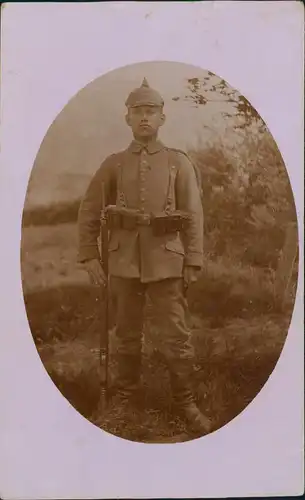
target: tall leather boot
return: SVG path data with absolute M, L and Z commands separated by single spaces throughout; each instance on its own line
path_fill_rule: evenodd
M 116 393 L 113 400 L 118 406 L 124 407 L 128 406 L 134 402 L 136 396 L 136 392 L 139 386 L 140 381 L 141 369 L 141 356 L 132 354 L 117 354 L 118 369 L 117 373 L 116 386 Z
M 175 410 L 181 419 L 185 421 L 190 432 L 198 437 L 208 434 L 212 429 L 212 422 L 207 416 L 202 413 L 195 402 L 190 381 L 191 371 L 189 364 L 189 360 L 183 360 L 173 363 L 170 369 L 170 377 Z

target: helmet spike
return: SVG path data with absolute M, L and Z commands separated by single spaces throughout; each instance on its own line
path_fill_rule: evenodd
M 149 85 L 147 79 L 144 77 L 143 81 L 141 86 L 144 87 L 149 87 Z

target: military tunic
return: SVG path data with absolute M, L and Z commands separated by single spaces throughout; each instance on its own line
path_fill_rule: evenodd
M 111 231 L 109 246 L 109 275 L 125 278 L 138 278 L 144 283 L 182 276 L 183 267 L 187 265 L 201 267 L 203 259 L 203 218 L 202 205 L 194 168 L 187 156 L 179 151 L 168 148 L 160 141 L 155 141 L 146 148 L 134 140 L 126 150 L 110 156 L 103 163 L 91 182 L 81 205 L 79 213 L 79 261 L 99 257 L 97 241 L 99 233 L 99 220 L 101 208 L 101 184 L 104 180 L 107 203 L 134 209 L 140 212 L 158 214 L 169 208 L 186 211 L 191 215 L 191 224 L 184 235 L 178 233 L 154 236 L 150 226 L 137 226 L 135 230 L 115 229 Z

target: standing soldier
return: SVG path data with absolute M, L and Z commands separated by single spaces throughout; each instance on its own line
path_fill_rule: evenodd
M 187 286 L 196 280 L 203 264 L 203 218 L 201 198 L 194 167 L 185 153 L 165 146 L 157 137 L 159 129 L 165 122 L 163 110 L 164 102 L 159 93 L 150 87 L 145 78 L 141 87 L 131 92 L 126 102 L 127 111 L 126 122 L 132 131 L 134 139 L 127 149 L 107 157 L 92 179 L 81 205 L 79 213 L 79 262 L 83 263 L 94 284 L 101 286 L 106 282 L 100 262 L 98 242 L 103 182 L 105 189 L 106 204 L 115 207 L 110 213 L 109 271 L 116 298 L 116 326 L 118 369 L 116 403 L 123 407 L 131 402 L 139 383 L 141 372 L 141 354 L 144 306 L 146 297 L 150 298 L 152 319 L 151 324 L 155 346 L 166 361 L 169 371 L 174 402 L 179 413 L 195 433 L 203 435 L 211 430 L 210 420 L 201 413 L 194 400 L 190 385 L 193 363 L 193 350 L 186 321 L 187 307 L 185 292 Z

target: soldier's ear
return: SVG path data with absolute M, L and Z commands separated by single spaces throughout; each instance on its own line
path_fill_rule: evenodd
M 131 126 L 130 122 L 130 118 L 129 113 L 128 111 L 127 114 L 125 116 L 125 120 L 128 126 Z
M 162 112 L 160 118 L 160 126 L 161 126 L 165 123 L 166 119 L 166 115 Z

